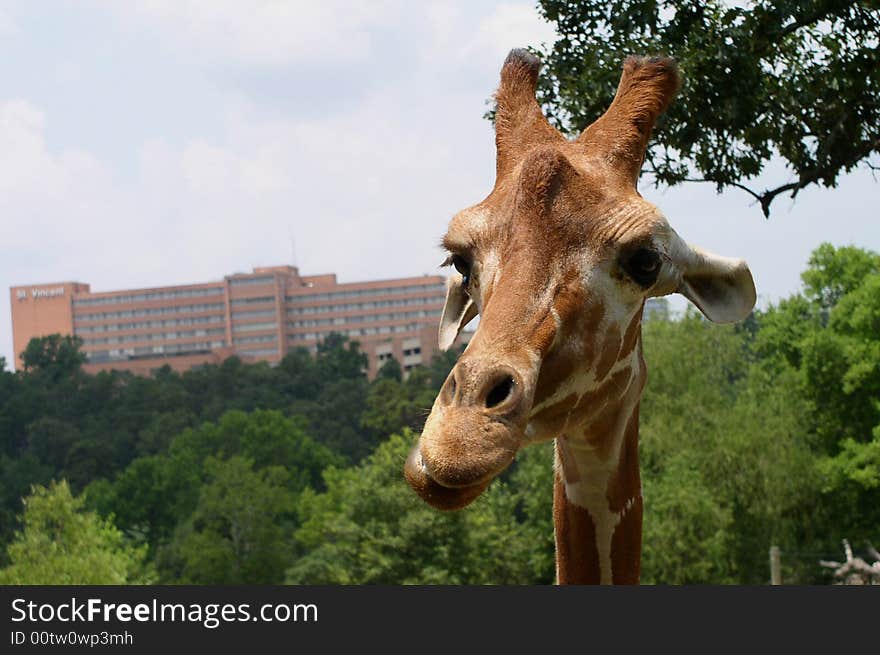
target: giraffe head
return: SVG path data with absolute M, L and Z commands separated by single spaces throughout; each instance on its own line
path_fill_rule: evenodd
M 496 183 L 487 198 L 453 216 L 443 241 L 452 268 L 439 334 L 441 349 L 450 347 L 461 329 L 479 314 L 479 327 L 436 398 L 421 437 L 404 466 L 407 481 L 424 500 L 441 509 L 456 509 L 469 504 L 510 464 L 521 446 L 557 437 L 574 419 L 586 424 L 606 397 L 640 391 L 645 377 L 616 376 L 634 356 L 640 358 L 641 313 L 646 298 L 678 292 L 686 296 L 713 322 L 731 322 L 747 317 L 756 299 L 752 277 L 745 261 L 716 256 L 684 243 L 657 208 L 639 195 L 636 185 L 652 127 L 678 90 L 679 76 L 673 60 L 662 58 L 628 58 L 610 108 L 574 141 L 567 140 L 547 122 L 535 98 L 539 60 L 524 50 L 513 50 L 504 63 L 496 99 Z

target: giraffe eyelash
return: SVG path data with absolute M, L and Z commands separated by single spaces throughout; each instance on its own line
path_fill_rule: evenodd
M 470 258 L 457 253 L 451 253 L 441 265 L 441 267 L 450 266 L 454 267 L 458 274 L 462 275 L 462 281 L 466 286 L 471 278 L 472 268 L 473 265 Z

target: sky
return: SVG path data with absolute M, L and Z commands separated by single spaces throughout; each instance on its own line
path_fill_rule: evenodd
M 211 281 L 254 267 L 295 263 L 303 274 L 336 273 L 341 282 L 435 274 L 443 257 L 438 245 L 452 214 L 486 196 L 495 178 L 492 127 L 483 117 L 504 57 L 511 48 L 553 42 L 554 31 L 529 1 L 462 1 L 408 2 L 401 0 L 294 2 L 252 0 L 0 1 L 0 276 L 0 357 L 13 362 L 9 286 L 80 280 L 98 291 Z M 796 292 L 810 252 L 823 241 L 880 250 L 880 186 L 866 169 L 843 176 L 837 189 L 806 188 L 795 200 L 777 198 L 770 221 L 742 190 L 716 194 L 713 186 L 693 184 L 660 190 L 642 181 L 642 194 L 660 207 L 680 236 L 718 254 L 745 258 L 750 264 L 762 306 Z M 789 182 L 786 171 L 776 162 L 767 171 L 767 184 Z

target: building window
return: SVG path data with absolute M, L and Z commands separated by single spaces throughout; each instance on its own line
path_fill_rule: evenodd
M 185 289 L 141 293 L 101 297 L 75 298 L 73 302 L 74 307 L 96 306 L 106 304 L 126 304 L 159 300 L 205 296 L 223 294 L 225 290 L 221 287 L 213 288 Z
M 262 356 L 270 356 L 278 354 L 276 349 L 255 349 L 253 350 L 242 350 L 236 351 L 242 355 L 259 357 Z
M 228 279 L 231 287 L 252 286 L 270 284 L 274 282 L 274 277 L 270 276 L 264 276 L 262 277 L 252 277 L 232 278 Z
M 195 337 L 200 337 L 225 334 L 225 328 L 216 328 L 214 329 L 208 329 L 190 330 L 167 332 L 143 333 L 116 336 L 100 338 L 89 338 L 83 340 L 85 345 L 113 344 L 151 341 L 161 341 Z
M 232 320 L 241 319 L 267 317 L 275 316 L 276 312 L 273 308 L 268 310 L 259 310 L 239 312 L 234 312 L 232 315 Z
M 255 304 L 274 303 L 276 298 L 273 296 L 266 296 L 262 297 L 244 298 L 232 299 L 231 304 L 233 307 L 238 306 Z
M 110 320 L 111 319 L 144 317 L 156 315 L 198 313 L 217 311 L 223 311 L 226 306 L 222 303 L 186 305 L 167 307 L 146 308 L 135 310 L 128 310 L 116 312 L 107 312 L 87 314 L 75 314 L 74 318 L 75 324 L 80 322 Z M 215 320 L 226 320 L 221 316 L 216 317 L 209 317 Z M 199 320 L 197 318 L 187 320 Z
M 398 307 L 418 305 L 441 305 L 444 301 L 444 296 L 437 296 L 426 298 L 395 299 L 370 302 L 337 304 L 295 308 L 287 310 L 287 314 L 291 316 L 302 314 L 329 313 L 336 313 L 354 311 L 360 311 L 388 307 Z M 427 310 L 420 310 L 424 312 Z
M 301 303 L 325 300 L 331 300 L 386 295 L 391 295 L 439 293 L 445 294 L 445 283 L 427 283 L 429 284 L 354 290 L 294 296 L 288 296 L 284 299 L 289 303 Z
M 274 322 L 268 322 L 252 323 L 233 325 L 232 329 L 233 333 L 264 330 L 277 329 L 277 322 L 273 321 Z
M 237 345 L 240 344 L 267 343 L 276 341 L 278 335 L 272 334 L 268 335 L 261 335 L 242 337 L 235 337 L 232 342 Z
M 204 342 L 180 344 L 169 344 L 162 346 L 146 346 L 131 348 L 94 351 L 84 353 L 90 363 L 99 363 L 158 357 L 172 357 L 208 353 L 213 348 L 219 348 L 224 346 L 223 340 L 213 342 Z

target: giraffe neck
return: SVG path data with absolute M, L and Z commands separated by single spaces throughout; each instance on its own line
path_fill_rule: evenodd
M 569 427 L 556 440 L 556 469 L 554 487 L 554 517 L 556 545 L 557 581 L 561 584 L 638 584 L 640 574 L 642 503 L 638 456 L 639 399 L 646 376 L 639 343 L 631 360 L 617 370 L 624 371 L 630 367 L 629 382 L 620 396 L 613 395 L 604 399 L 592 399 L 597 405 L 596 413 L 584 425 Z

